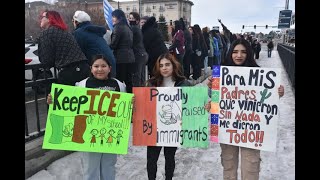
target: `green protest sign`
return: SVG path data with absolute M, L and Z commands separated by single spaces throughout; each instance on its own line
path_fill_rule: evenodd
M 209 123 L 208 117 L 208 113 L 204 107 L 208 100 L 208 91 L 207 87 L 183 87 L 184 93 L 190 95 L 188 99 L 188 103 L 182 104 L 182 113 L 183 121 L 182 125 L 183 135 L 183 147 L 197 147 L 208 148 L 209 144 L 209 134 L 208 121 Z
M 95 152 L 121 154 L 127 154 L 132 114 L 132 100 L 133 94 L 111 91 L 56 84 L 52 84 L 51 94 L 52 96 L 52 104 L 50 104 L 48 114 L 43 144 L 43 149 L 53 149 L 78 151 Z

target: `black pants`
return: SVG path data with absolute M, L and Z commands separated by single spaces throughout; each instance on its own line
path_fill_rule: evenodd
M 256 51 L 255 54 L 255 59 L 259 59 L 259 55 L 260 51 Z
M 203 64 L 203 61 L 201 62 L 201 57 L 196 55 L 194 52 L 191 57 L 192 57 L 191 62 L 191 63 L 193 70 L 193 79 L 197 80 L 201 75 L 201 63 Z
M 176 54 L 176 58 L 179 62 L 181 67 L 181 72 L 184 73 L 184 66 L 183 61 L 185 53 L 181 54 Z
M 120 81 L 125 83 L 126 85 L 126 90 L 128 93 L 132 93 L 132 91 L 133 83 L 132 85 L 133 79 L 132 72 L 132 68 L 134 64 L 132 63 L 119 63 L 117 64 L 116 65 L 116 71 L 117 73 L 116 78 Z
M 146 78 L 146 63 L 148 59 L 148 54 L 146 53 L 145 52 L 144 56 L 135 56 L 135 61 L 132 65 L 132 67 L 128 70 L 131 71 L 132 77 L 132 81 L 133 87 L 141 87 L 145 86 Z
M 186 52 L 183 59 L 184 76 L 188 79 L 190 75 L 190 71 L 191 57 L 191 51 L 186 51 Z
M 147 165 L 148 179 L 150 180 L 154 180 L 156 179 L 157 167 L 157 163 L 162 147 L 160 146 L 148 146 L 147 149 Z M 175 152 L 176 154 L 177 147 L 164 147 L 165 165 L 165 172 L 166 180 L 170 180 L 172 179 L 175 167 Z
M 268 57 L 271 57 L 272 49 L 270 48 L 268 48 Z
M 213 57 L 208 57 L 208 67 L 211 67 L 211 71 L 212 70 L 214 62 L 213 58 L 214 59 Z
M 145 64 L 143 63 L 138 63 L 136 62 L 132 64 L 132 68 L 129 69 L 130 73 L 131 71 L 132 77 L 132 83 L 133 87 L 140 87 L 144 86 L 145 78 Z
M 71 64 L 61 69 L 59 73 L 58 74 L 58 83 L 61 84 L 74 86 L 76 82 L 79 82 L 84 79 L 88 77 L 89 77 L 90 73 L 91 73 L 89 63 L 88 65 L 87 61 L 80 61 Z

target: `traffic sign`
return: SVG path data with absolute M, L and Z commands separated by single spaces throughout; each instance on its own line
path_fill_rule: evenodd
M 280 10 L 279 16 L 278 29 L 286 28 L 290 28 L 290 24 L 292 12 L 292 10 L 282 10 L 281 12 Z

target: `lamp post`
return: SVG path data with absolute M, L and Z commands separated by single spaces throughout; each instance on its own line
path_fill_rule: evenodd
M 138 3 L 139 15 L 141 18 L 141 0 L 138 0 Z

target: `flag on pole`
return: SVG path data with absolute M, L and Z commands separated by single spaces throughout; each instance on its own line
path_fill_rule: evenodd
M 103 4 L 104 14 L 105 19 L 108 26 L 111 31 L 113 30 L 112 17 L 112 13 L 114 10 L 114 9 L 110 4 L 108 1 L 109 0 L 103 0 Z

